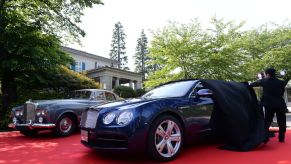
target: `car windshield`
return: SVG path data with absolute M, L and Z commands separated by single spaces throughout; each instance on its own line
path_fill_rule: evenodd
M 71 92 L 71 95 L 70 93 L 69 98 L 78 99 L 89 99 L 91 95 L 91 91 L 87 91 L 81 90 L 83 91 L 77 91 Z
M 181 81 L 168 84 L 164 85 L 161 86 L 154 89 L 150 91 L 141 97 L 144 98 L 157 98 L 174 97 L 180 97 L 185 95 L 193 86 L 193 84 L 196 82 L 193 80 L 191 81 Z

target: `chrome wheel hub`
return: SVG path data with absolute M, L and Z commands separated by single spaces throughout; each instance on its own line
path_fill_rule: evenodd
M 70 131 L 72 127 L 72 120 L 70 118 L 66 117 L 64 117 L 60 122 L 60 130 L 61 132 L 66 133 Z
M 157 128 L 155 134 L 155 145 L 157 150 L 161 156 L 166 157 L 171 157 L 175 155 L 178 151 L 181 145 L 181 132 L 179 126 L 174 122 L 170 120 L 164 120 Z

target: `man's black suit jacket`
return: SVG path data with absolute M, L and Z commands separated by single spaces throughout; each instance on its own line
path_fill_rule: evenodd
M 286 86 L 289 80 L 279 80 L 278 78 L 274 77 L 267 79 L 262 79 L 250 84 L 252 86 L 262 86 L 263 88 L 263 94 L 261 98 L 261 104 L 266 107 L 273 108 L 280 108 L 280 109 L 284 108 L 284 109 L 286 108 L 286 104 L 283 97 L 285 89 Z

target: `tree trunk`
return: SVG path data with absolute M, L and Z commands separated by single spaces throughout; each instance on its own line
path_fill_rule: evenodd
M 0 121 L 3 120 L 7 119 L 5 118 L 8 111 L 9 113 L 11 105 L 14 102 L 16 102 L 17 98 L 16 86 L 15 77 L 12 73 L 8 72 L 2 72 L 1 80 L 2 102 L 2 108 L 0 108 Z

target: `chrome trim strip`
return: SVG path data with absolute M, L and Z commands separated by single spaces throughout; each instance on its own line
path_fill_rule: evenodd
M 46 124 L 37 124 L 39 123 L 31 124 L 17 124 L 11 123 L 7 126 L 10 128 L 14 128 L 14 130 L 17 126 L 22 127 L 27 127 L 32 130 L 33 129 L 44 128 L 51 129 L 55 127 L 56 125 L 52 123 Z

